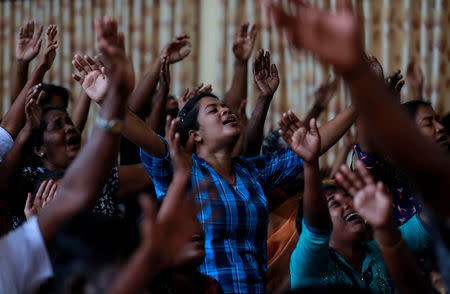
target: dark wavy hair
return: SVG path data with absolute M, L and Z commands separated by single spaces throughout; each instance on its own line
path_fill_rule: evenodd
M 402 104 L 402 108 L 408 113 L 411 118 L 415 119 L 415 116 L 420 106 L 433 108 L 432 107 L 431 103 L 420 100 L 412 100 Z

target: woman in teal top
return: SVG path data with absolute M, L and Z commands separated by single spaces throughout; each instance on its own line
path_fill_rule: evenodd
M 310 122 L 310 131 L 299 129 L 293 137 L 304 143 L 294 151 L 303 158 L 305 185 L 303 204 L 303 229 L 290 261 L 291 287 L 293 289 L 305 286 L 318 285 L 322 286 L 333 285 L 348 285 L 375 293 L 394 293 L 396 288 L 408 293 L 419 293 L 423 285 L 419 269 L 409 249 L 415 252 L 421 251 L 430 245 L 430 236 L 423 226 L 417 214 L 398 229 L 393 224 L 392 199 L 381 182 L 375 183 L 360 161 L 357 165 L 360 175 L 353 173 L 344 165 L 337 176 L 340 186 L 332 183 L 322 186 L 319 174 L 318 153 L 320 138 L 314 122 Z

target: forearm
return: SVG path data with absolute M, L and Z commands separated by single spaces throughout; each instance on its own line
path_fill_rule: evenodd
M 152 95 L 155 91 L 159 78 L 159 74 L 160 64 L 161 59 L 159 56 L 152 64 L 149 70 L 140 81 L 133 92 L 128 102 L 128 106 L 133 113 L 138 113 L 142 112 L 146 104 L 147 103 L 151 103 L 151 101 L 148 101 L 149 97 L 152 97 Z
M 77 127 L 80 132 L 82 132 L 85 126 L 88 116 L 90 108 L 90 103 L 91 103 L 90 99 L 84 90 L 82 90 L 74 108 L 71 117 L 75 127 Z
M 160 157 L 165 156 L 167 152 L 166 147 L 164 143 L 158 135 L 152 130 L 138 117 L 133 113 L 127 109 L 125 116 L 125 125 L 123 131 L 123 135 L 128 139 L 141 148 L 147 153 L 153 156 Z
M 21 131 L 17 137 L 11 150 L 0 164 L 0 190 L 7 194 L 16 188 L 10 183 L 13 183 L 19 169 L 28 150 L 28 146 L 29 140 L 32 134 L 32 129 L 25 127 Z
M 244 156 L 249 157 L 259 155 L 261 146 L 263 141 L 264 124 L 270 104 L 273 96 L 259 96 L 254 110 L 250 119 L 248 125 L 245 136 L 244 145 Z
M 158 134 L 162 134 L 164 129 L 165 123 L 165 115 L 164 117 L 167 98 L 167 94 L 169 93 L 161 93 L 157 92 L 155 95 L 154 102 L 150 116 L 148 124 L 151 129 Z
M 22 128 L 25 122 L 25 114 L 24 112 L 26 96 L 29 88 L 34 85 L 41 83 L 43 79 L 45 74 L 49 70 L 48 66 L 39 63 L 33 72 L 30 78 L 22 89 L 16 100 L 15 100 L 10 109 L 6 114 L 3 119 L 1 123 L 1 127 L 8 131 L 8 132 L 14 140 Z
M 225 104 L 229 106 L 231 110 L 236 114 L 238 110 L 242 100 L 247 98 L 248 74 L 248 66 L 247 61 L 243 61 L 235 60 L 234 67 L 232 82 L 230 88 L 224 96 L 223 100 Z
M 419 268 L 413 255 L 406 244 L 403 240 L 400 231 L 393 226 L 385 229 L 374 229 L 374 237 L 378 244 L 383 257 L 384 262 L 388 271 L 394 282 L 396 287 L 403 293 L 424 293 L 424 288 L 425 284 Z
M 312 227 L 321 230 L 331 230 L 332 226 L 330 216 L 328 211 L 326 199 L 324 197 L 320 175 L 318 159 L 317 158 L 312 162 L 310 163 L 303 161 L 304 169 L 304 182 L 305 180 L 303 201 L 304 217 L 307 224 Z
M 328 122 L 318 130 L 321 138 L 320 155 L 324 154 L 327 151 L 339 140 L 352 125 L 357 117 L 356 107 L 352 105 L 348 107 L 343 111 L 337 115 L 334 119 Z
M 29 62 L 22 61 L 18 60 L 16 60 L 15 65 L 13 72 L 12 78 L 11 95 L 11 103 L 12 105 L 26 84 L 27 83 L 29 66 Z

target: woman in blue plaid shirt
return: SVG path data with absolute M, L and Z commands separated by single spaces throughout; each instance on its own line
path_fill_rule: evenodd
M 195 197 L 199 206 L 198 218 L 204 226 L 206 255 L 204 263 L 199 268 L 202 273 L 213 277 L 221 284 L 225 293 L 265 293 L 265 279 L 267 264 L 266 242 L 267 237 L 268 211 L 266 193 L 288 180 L 292 179 L 303 169 L 302 160 L 289 148 L 265 155 L 252 158 L 232 158 L 233 147 L 239 138 L 241 130 L 239 120 L 235 114 L 215 96 L 209 93 L 204 93 L 196 96 L 187 102 L 181 111 L 178 118 L 171 122 L 178 127 L 177 137 L 182 145 L 195 144 L 194 154 L 188 156 L 192 161 L 192 167 L 186 169 L 186 173 L 191 173 L 190 184 L 194 188 L 204 181 L 210 182 L 217 192 L 213 194 L 201 190 Z M 158 199 L 164 198 L 173 174 L 170 150 L 162 137 L 152 133 L 151 138 L 152 144 L 141 147 L 141 158 L 154 184 Z M 255 119 L 261 127 L 271 99 L 279 83 L 278 75 L 275 65 L 270 65 L 270 58 L 266 55 L 259 54 L 254 65 L 255 81 L 260 92 L 257 105 L 249 125 Z M 321 154 L 331 147 L 351 125 L 355 116 L 354 109 L 350 107 L 320 129 L 322 137 Z M 290 146 L 294 144 L 291 137 L 294 131 L 302 125 L 293 112 L 284 114 L 280 123 L 283 137 Z

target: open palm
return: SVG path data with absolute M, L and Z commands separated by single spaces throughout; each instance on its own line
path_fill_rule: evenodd
M 33 21 L 31 21 L 22 26 L 19 30 L 19 38 L 17 42 L 16 49 L 16 59 L 28 62 L 35 58 L 39 52 L 41 47 L 42 40 L 40 38 L 44 27 L 40 26 L 39 27 L 36 35 L 34 35 L 35 26 Z
M 320 138 L 315 119 L 310 120 L 310 126 L 309 130 L 304 126 L 298 129 L 293 133 L 292 138 L 292 142 L 290 146 L 295 153 L 302 158 L 305 162 L 310 162 L 317 158 L 319 152 L 320 146 Z
M 72 63 L 77 70 L 79 71 L 80 75 L 73 75 L 74 79 L 79 82 L 87 94 L 90 98 L 98 103 L 102 102 L 106 94 L 108 86 L 108 80 L 105 75 L 103 71 L 97 63 L 88 56 L 82 57 L 76 54 Z

